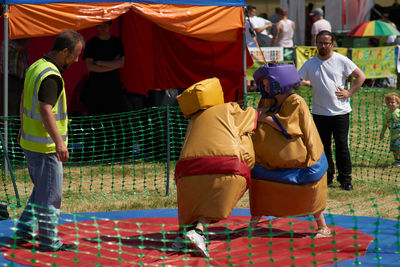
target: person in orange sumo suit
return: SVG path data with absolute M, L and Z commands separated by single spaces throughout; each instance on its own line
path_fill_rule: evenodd
M 244 110 L 236 103 L 224 103 L 223 91 L 218 79 L 212 78 L 200 82 L 190 87 L 177 97 L 179 105 L 186 118 L 190 118 L 180 157 L 175 170 L 175 176 L 177 188 L 178 216 L 181 234 L 171 246 L 176 249 L 183 249 L 186 245 L 204 257 L 209 257 L 206 234 L 206 225 L 225 219 L 229 216 L 232 210 L 248 188 L 250 180 L 250 170 L 254 167 L 255 158 L 253 146 L 250 135 L 257 125 L 258 112 L 253 108 L 249 107 Z
M 252 136 L 256 157 L 256 163 L 251 174 L 250 196 L 251 226 L 253 230 L 262 216 L 273 216 L 277 217 L 292 216 L 304 216 L 313 215 L 316 220 L 318 228 L 317 233 L 312 235 L 317 238 L 331 236 L 331 231 L 326 225 L 323 213 L 326 207 L 327 189 L 327 160 L 324 153 L 323 145 L 306 102 L 302 97 L 294 93 L 293 89 L 302 84 L 299 75 L 294 65 L 287 63 L 279 63 L 275 64 L 266 64 L 260 67 L 254 74 L 254 79 L 262 95 L 257 109 L 263 109 L 267 112 L 266 123 L 260 123 Z

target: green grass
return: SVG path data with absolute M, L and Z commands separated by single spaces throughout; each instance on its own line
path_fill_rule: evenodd
M 140 114 L 136 113 L 131 116 L 127 114 L 115 118 L 118 122 L 123 121 L 121 131 L 125 134 L 113 139 L 124 138 L 132 132 L 138 140 L 151 140 L 154 145 L 152 149 L 142 150 L 140 155 L 142 159 L 133 158 L 131 154 L 123 154 L 133 144 L 124 139 L 122 143 L 124 147 L 122 152 L 115 152 L 113 147 L 102 146 L 100 150 L 92 150 L 97 152 L 104 151 L 105 157 L 93 158 L 94 153 L 72 152 L 72 161 L 64 165 L 64 196 L 62 208 L 62 212 L 67 213 L 91 212 L 121 210 L 176 208 L 176 190 L 174 182 L 174 173 L 175 161 L 170 162 L 169 179 L 169 194 L 166 196 L 167 164 L 165 159 L 158 160 L 151 160 L 157 155 L 159 148 L 155 148 L 159 139 L 165 141 L 165 133 L 151 134 L 152 129 L 164 129 L 165 125 L 161 118 L 164 111 L 156 111 L 148 108 L 146 112 L 159 112 L 144 117 L 144 121 L 152 119 L 151 127 L 142 122 L 138 123 L 131 121 L 140 120 Z M 394 90 L 382 89 L 363 89 L 351 98 L 353 110 L 351 117 L 350 144 L 353 166 L 353 178 L 355 190 L 350 192 L 341 190 L 336 182 L 328 191 L 328 213 L 362 216 L 368 216 L 397 219 L 400 203 L 397 195 L 400 176 L 400 168 L 390 167 L 393 158 L 389 150 L 388 133 L 384 141 L 378 138 L 385 108 L 383 98 L 386 93 Z M 26 203 L 32 189 L 32 185 L 23 160 L 23 155 L 13 140 L 17 133 L 15 127 L 10 130 L 10 141 L 12 145 L 10 152 L 18 188 L 22 204 Z M 15 196 L 10 177 L 4 178 L 4 172 L 0 170 L 0 200 L 10 202 L 11 213 L 14 217 L 19 216 L 21 209 L 16 207 Z M 182 140 L 184 136 L 187 120 L 183 119 L 180 113 L 174 110 L 170 126 L 175 139 L 170 143 L 175 152 L 180 150 Z M 80 140 L 82 131 L 90 123 L 77 118 L 73 120 L 76 124 L 71 136 L 71 140 Z M 309 88 L 301 87 L 297 91 L 310 105 L 312 95 Z M 248 105 L 256 108 L 259 98 L 259 93 L 249 93 L 248 98 Z M 249 208 L 248 194 L 246 193 L 236 206 L 238 208 Z M 88 140 L 96 139 L 88 135 Z M 94 133 L 100 129 L 92 129 Z M 137 116 L 134 120 L 129 117 Z M 152 157 L 144 160 L 145 156 Z M 18 125 L 15 121 L 11 125 Z M 104 119 L 111 120 L 110 116 Z M 138 131 L 143 134 L 138 136 Z M 165 143 L 160 147 L 164 148 Z M 124 120 L 128 121 L 125 125 Z

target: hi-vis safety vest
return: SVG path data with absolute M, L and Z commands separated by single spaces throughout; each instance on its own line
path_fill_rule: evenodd
M 40 113 L 39 106 L 38 94 L 40 86 L 43 80 L 50 75 L 56 75 L 60 77 L 63 83 L 63 89 L 52 110 L 56 120 L 57 127 L 66 145 L 67 145 L 67 130 L 68 126 L 67 107 L 65 90 L 64 86 L 64 82 L 58 69 L 54 64 L 42 58 L 37 61 L 30 66 L 26 74 L 24 86 L 23 113 L 23 128 L 20 143 L 22 148 L 30 151 L 44 153 L 55 153 L 55 144 L 54 142 L 45 128 Z

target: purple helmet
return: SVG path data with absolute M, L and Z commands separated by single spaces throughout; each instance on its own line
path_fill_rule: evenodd
M 299 86 L 301 83 L 300 77 L 293 63 L 277 63 L 275 64 L 266 64 L 257 69 L 257 71 L 252 75 L 258 87 L 261 92 L 263 98 L 271 98 L 279 94 L 285 94 L 293 88 Z M 267 79 L 269 83 L 270 89 L 270 94 L 267 94 L 264 89 L 263 80 Z

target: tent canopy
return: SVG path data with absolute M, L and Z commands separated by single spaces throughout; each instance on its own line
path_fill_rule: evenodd
M 108 20 L 113 20 L 131 10 L 136 13 L 141 15 L 165 29 L 196 38 L 212 41 L 229 41 L 233 42 L 237 40 L 237 30 L 241 28 L 243 24 L 243 11 L 237 7 L 207 6 L 171 5 L 161 4 L 147 4 L 129 3 L 126 2 L 122 3 L 98 3 L 94 4 L 80 3 L 27 4 L 15 5 L 10 5 L 9 10 L 9 35 L 10 39 L 56 35 L 63 29 L 67 29 L 79 30 L 91 27 Z
M 93 32 L 89 35 L 85 33 L 94 26 L 108 20 L 117 20 L 119 28 L 116 35 L 123 39 L 125 54 L 125 64 L 121 72 L 121 80 L 126 88 L 127 92 L 146 95 L 149 90 L 163 90 L 173 88 L 186 88 L 200 80 L 212 77 L 219 78 L 223 87 L 226 101 L 234 101 L 243 98 L 243 76 L 244 78 L 242 47 L 242 35 L 244 28 L 243 0 L 150 0 L 129 2 L 125 1 L 87 0 L 63 0 L 59 1 L 39 0 L 3 0 L 2 3 L 8 5 L 8 13 L 3 16 L 9 23 L 9 39 L 13 39 L 33 37 L 53 37 L 65 29 L 73 29 L 81 32 L 86 41 L 93 36 Z M 82 61 L 80 68 L 75 64 L 70 68 L 78 71 L 68 71 L 69 77 L 65 77 L 69 104 L 76 87 L 87 74 Z M 252 62 L 248 54 L 248 61 Z
M 162 4 L 181 4 L 186 5 L 209 6 L 245 6 L 245 0 L 147 0 L 125 1 L 101 0 L 1 0 L 0 3 L 3 4 L 38 4 L 61 3 L 121 3 L 126 2 L 133 3 L 140 3 L 155 4 L 153 3 Z

